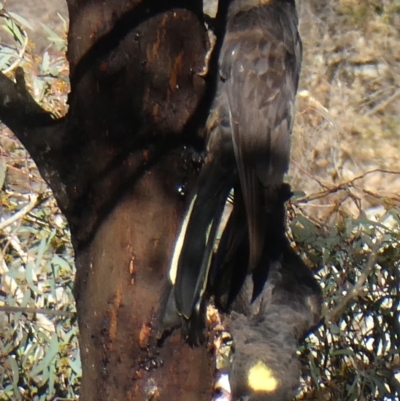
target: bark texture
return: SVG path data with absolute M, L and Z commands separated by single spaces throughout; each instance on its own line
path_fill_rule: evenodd
M 77 273 L 75 293 L 77 303 L 83 375 L 80 400 L 209 400 L 211 392 L 211 369 L 208 355 L 203 348 L 192 349 L 185 344 L 178 333 L 168 339 L 162 348 L 157 348 L 154 339 L 154 317 L 158 308 L 171 250 L 185 202 L 179 189 L 191 187 L 196 175 L 187 148 L 197 143 L 196 134 L 203 122 L 208 100 L 206 82 L 198 73 L 203 70 L 208 43 L 202 18 L 200 1 L 148 0 L 68 0 L 70 23 L 67 58 L 70 64 L 71 89 L 68 115 L 58 121 L 38 106 L 26 90 L 22 71 L 18 69 L 15 83 L 4 75 L 0 75 L 0 119 L 13 130 L 35 160 L 42 175 L 49 184 L 70 225 L 76 256 Z

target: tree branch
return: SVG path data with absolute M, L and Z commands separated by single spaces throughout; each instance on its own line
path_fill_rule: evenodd
M 53 310 L 41 308 L 20 307 L 6 306 L 0 306 L 0 312 L 11 313 L 19 313 L 19 312 L 27 314 L 27 313 L 40 314 L 44 314 L 50 316 L 61 316 L 68 317 L 70 318 L 74 316 L 74 313 L 67 311 L 57 310 Z
M 2 230 L 6 227 L 12 224 L 30 212 L 36 205 L 38 199 L 38 195 L 34 194 L 35 195 L 32 195 L 30 200 L 29 203 L 20 210 L 14 214 L 9 218 L 1 222 L 0 223 L 0 230 Z
M 23 69 L 18 67 L 15 73 L 15 83 L 1 72 L 0 75 L 0 120 L 9 127 L 32 155 L 36 160 L 36 153 L 51 146 L 56 145 L 60 138 L 60 130 L 64 124 L 64 118 L 57 120 L 53 118 L 52 114 L 42 109 L 31 96 L 26 87 Z
M 14 82 L 2 73 L 0 75 L 0 117 L 6 125 L 11 126 L 17 125 L 18 126 L 25 126 L 33 128 L 39 127 L 45 125 L 50 125 L 54 123 L 54 121 L 50 113 L 47 112 L 40 107 L 31 96 L 26 88 L 24 73 L 21 67 L 16 69 Z
M 53 115 L 41 108 L 32 97 L 26 87 L 23 69 L 18 67 L 15 73 L 15 82 L 0 72 L 0 120 L 11 129 L 35 161 L 42 176 L 51 187 L 61 209 L 65 211 L 71 202 L 65 190 L 65 172 L 68 168 L 65 158 L 64 148 L 70 144 L 69 137 L 66 133 L 66 118 L 55 119 Z

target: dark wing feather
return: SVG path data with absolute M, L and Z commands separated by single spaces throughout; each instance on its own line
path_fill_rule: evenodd
M 276 193 L 281 184 L 289 163 L 290 141 L 294 112 L 294 105 L 301 59 L 301 49 L 300 40 L 297 34 L 297 22 L 296 15 L 276 10 L 276 7 L 261 7 L 233 17 L 227 27 L 228 32 L 221 50 L 221 76 L 225 78 L 224 89 L 228 95 L 232 135 L 237 167 L 245 203 L 250 241 L 250 252 L 249 269 L 254 269 L 259 261 L 265 241 L 265 234 L 268 223 L 266 214 L 275 202 Z M 273 30 L 268 24 L 273 21 Z
M 212 253 L 217 231 L 222 215 L 226 199 L 229 193 L 231 185 L 228 171 L 226 176 L 221 176 L 221 171 L 216 163 L 212 162 L 204 168 L 204 172 L 209 177 L 203 184 L 200 179 L 193 207 L 190 211 L 186 232 L 183 233 L 184 237 L 182 248 L 174 250 L 179 253 L 179 258 L 177 262 L 177 267 L 175 287 L 175 297 L 178 310 L 186 319 L 190 318 L 194 309 L 196 308 L 196 304 L 202 296 L 205 290 Z
M 175 254 L 178 255 L 175 289 L 175 299 L 178 310 L 187 320 L 191 318 L 193 311 L 198 307 L 206 288 L 210 264 L 217 232 L 223 212 L 226 200 L 232 187 L 237 179 L 232 144 L 232 140 L 226 114 L 226 98 L 223 93 L 217 98 L 215 109 L 211 113 L 208 125 L 209 130 L 207 148 L 208 153 L 195 188 L 193 192 L 194 202 L 188 212 L 186 230 L 180 234 L 184 237 L 182 246 L 175 249 Z

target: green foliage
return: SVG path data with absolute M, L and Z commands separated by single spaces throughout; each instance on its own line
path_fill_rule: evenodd
M 323 287 L 324 295 L 323 320 L 307 339 L 301 350 L 301 356 L 303 363 L 303 391 L 299 399 L 350 400 L 375 400 L 394 399 L 398 390 L 398 382 L 394 375 L 400 370 L 400 287 L 400 273 L 398 269 L 400 254 L 399 208 L 394 207 L 387 211 L 382 208 L 377 209 L 379 218 L 373 216 L 357 218 L 337 210 L 341 215 L 336 226 L 329 226 L 321 222 L 313 222 L 297 210 L 291 222 L 291 230 L 299 251 L 303 252 L 314 267 L 317 276 Z
M 24 151 L 17 142 L 10 155 L 5 157 L 7 170 L 0 198 L 1 229 L 0 236 L 0 271 L 1 275 L 0 290 L 0 386 L 0 400 L 15 399 L 33 400 L 36 395 L 38 400 L 52 399 L 56 396 L 74 397 L 79 387 L 81 373 L 78 344 L 78 330 L 75 320 L 75 311 L 72 290 L 74 275 L 73 253 L 65 221 L 49 191 L 38 176 L 35 166 L 29 160 L 26 169 L 19 167 L 18 158 Z M 36 187 L 36 195 L 25 195 L 20 192 L 29 185 L 23 186 L 22 178 L 30 179 L 32 187 Z M 19 174 L 16 179 L 12 173 L 12 169 L 18 167 Z M 12 218 L 19 213 L 21 217 L 16 220 Z
M 2 4 L 0 2 L 0 17 L 1 21 L 0 25 L 3 31 L 9 36 L 9 40 L 6 46 L 4 42 L 0 48 L 0 70 L 7 73 L 17 67 L 22 60 L 28 44 L 28 36 L 25 29 L 31 29 L 30 23 L 20 16 L 12 12 L 9 12 L 4 9 Z M 11 38 L 11 44 L 9 43 Z
M 78 329 L 75 319 L 75 309 L 72 291 L 75 270 L 69 232 L 64 218 L 59 210 L 50 190 L 41 178 L 36 167 L 23 147 L 5 127 L 1 127 L 0 134 L 0 338 L 0 400 L 52 400 L 56 397 L 76 399 L 80 384 L 81 370 L 78 342 Z M 56 52 L 60 48 L 65 50 L 65 46 L 47 51 L 40 57 L 30 51 L 26 30 L 30 29 L 30 24 L 17 14 L 6 11 L 1 6 L 0 21 L 2 27 L 9 37 L 6 45 L 3 41 L 0 46 L 0 68 L 5 72 L 11 71 L 22 63 L 34 97 L 44 107 L 58 115 L 65 114 L 66 94 L 68 90 L 68 70 L 65 56 Z

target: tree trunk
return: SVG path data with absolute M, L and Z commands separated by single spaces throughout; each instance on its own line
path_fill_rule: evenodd
M 179 333 L 175 334 L 160 348 L 156 348 L 154 325 L 173 243 L 185 204 L 180 188 L 191 187 L 196 176 L 186 147 L 196 143 L 196 132 L 203 122 L 209 100 L 204 79 L 200 76 L 208 43 L 202 18 L 200 1 L 148 0 L 68 0 L 70 27 L 68 39 L 68 60 L 70 64 L 71 89 L 68 116 L 56 121 L 33 101 L 26 89 L 21 70 L 17 71 L 15 84 L 4 76 L 0 76 L 0 117 L 15 133 L 30 153 L 53 192 L 70 225 L 77 266 L 75 293 L 77 304 L 83 372 L 80 400 L 209 400 L 211 392 L 211 364 L 204 348 L 190 349 L 180 337 Z

